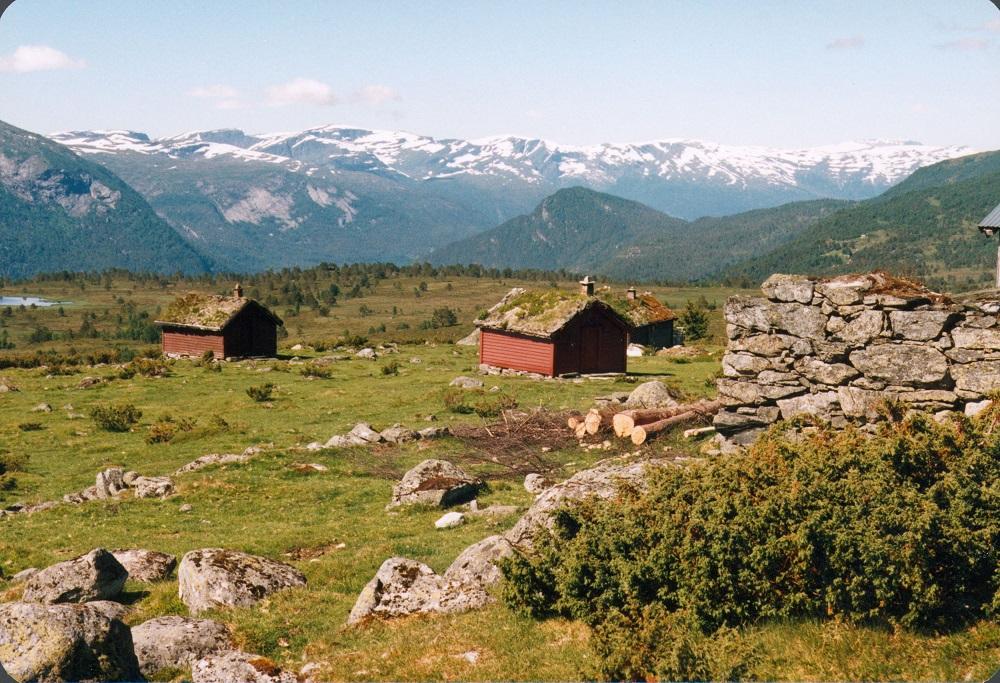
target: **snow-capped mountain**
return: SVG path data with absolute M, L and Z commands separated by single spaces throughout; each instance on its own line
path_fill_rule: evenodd
M 965 146 L 937 147 L 906 141 L 871 141 L 802 149 L 738 146 L 683 139 L 577 146 L 511 136 L 475 140 L 441 139 L 399 131 L 377 131 L 345 126 L 326 126 L 293 133 L 250 134 L 234 129 L 192 132 L 159 139 L 131 131 L 77 131 L 53 134 L 52 138 L 94 161 L 106 165 L 143 193 L 158 212 L 188 239 L 212 248 L 212 254 L 237 268 L 282 265 L 309 260 L 400 260 L 416 258 L 443 244 L 469 236 L 529 211 L 544 197 L 561 188 L 580 185 L 641 202 L 673 216 L 690 219 L 706 215 L 722 215 L 814 198 L 862 199 L 877 195 L 920 167 L 974 152 Z

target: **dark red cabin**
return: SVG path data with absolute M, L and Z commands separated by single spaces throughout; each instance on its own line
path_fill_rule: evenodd
M 477 323 L 480 328 L 480 362 L 495 367 L 532 372 L 550 376 L 569 374 L 622 373 L 626 371 L 629 325 L 614 308 L 593 295 L 593 282 L 587 278 L 581 284 L 581 291 L 577 294 L 558 291 L 527 291 L 516 287 L 488 312 L 486 317 Z
M 232 297 L 191 293 L 177 299 L 167 310 L 162 319 L 155 322 L 162 328 L 162 349 L 166 356 L 200 356 L 210 350 L 216 358 L 239 357 L 274 357 L 277 353 L 277 328 L 284 323 L 268 309 L 256 301 L 242 297 L 242 290 L 237 284 Z

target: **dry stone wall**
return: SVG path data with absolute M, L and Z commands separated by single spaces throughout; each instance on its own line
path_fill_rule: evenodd
M 726 407 L 715 417 L 716 430 L 732 441 L 746 445 L 771 423 L 803 414 L 815 415 L 841 425 L 874 421 L 881 401 L 889 397 L 913 409 L 933 412 L 970 409 L 1000 383 L 1000 297 L 957 303 L 918 284 L 880 272 L 822 280 L 802 276 L 772 275 L 762 286 L 763 297 L 732 297 L 724 307 L 728 342 L 718 389 Z

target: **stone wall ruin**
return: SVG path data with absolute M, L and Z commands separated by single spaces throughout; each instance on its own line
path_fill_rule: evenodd
M 1000 388 L 1000 295 L 957 303 L 914 282 L 878 272 L 870 274 L 821 279 L 775 274 L 762 284 L 763 297 L 733 296 L 725 306 L 727 350 L 723 358 L 723 375 L 716 384 L 725 406 L 714 419 L 718 432 L 737 444 L 749 444 L 770 423 L 804 414 L 814 415 L 838 425 L 876 421 L 881 401 L 893 398 L 909 408 L 928 412 L 953 411 L 975 412 L 992 389 Z

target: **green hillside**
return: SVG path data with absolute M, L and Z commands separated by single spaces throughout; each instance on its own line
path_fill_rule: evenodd
M 559 191 L 543 200 L 531 214 L 514 218 L 488 231 L 446 246 L 433 252 L 430 257 L 431 263 L 476 263 L 489 267 L 534 268 L 538 269 L 601 270 L 610 254 L 655 235 L 684 231 L 688 223 L 636 202 L 581 187 L 574 187 Z
M 975 226 L 1000 200 L 1000 171 L 994 170 L 1000 155 L 994 153 L 936 165 L 918 172 L 912 180 L 878 198 L 859 203 L 821 220 L 788 243 L 763 256 L 750 259 L 725 271 L 722 279 L 758 282 L 774 272 L 805 273 L 820 275 L 864 271 L 882 268 L 921 279 L 932 286 L 953 291 L 980 287 L 992 282 L 997 244 L 982 236 Z
M 0 122 L 0 277 L 24 277 L 40 271 L 72 270 L 81 271 L 115 267 L 146 271 L 202 273 L 209 269 L 210 261 L 192 248 L 165 222 L 161 219 L 138 193 L 110 171 L 45 138 Z
M 708 277 L 729 265 L 772 250 L 784 244 L 818 220 L 852 204 L 847 201 L 825 199 L 790 203 L 772 208 L 756 210 L 724 217 L 704 217 L 684 226 L 681 230 L 666 231 L 649 237 L 615 253 L 601 268 L 601 272 L 619 279 L 683 282 Z

